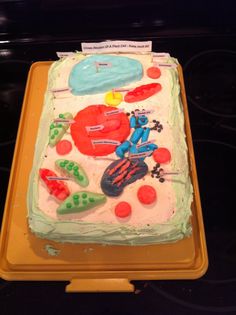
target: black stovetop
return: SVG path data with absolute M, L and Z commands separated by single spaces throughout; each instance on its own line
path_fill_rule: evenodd
M 139 314 L 200 314 L 229 313 L 236 314 L 236 239 L 234 193 L 236 173 L 234 163 L 236 156 L 236 33 L 214 31 L 195 31 L 194 36 L 190 31 L 163 33 L 158 37 L 153 30 L 145 37 L 137 32 L 129 35 L 120 33 L 112 37 L 108 31 L 96 39 L 93 35 L 69 36 L 38 36 L 17 39 L 15 35 L 8 41 L 6 35 L 0 38 L 0 117 L 2 117 L 0 139 L 0 215 L 2 216 L 21 108 L 28 71 L 33 61 L 56 60 L 56 51 L 72 51 L 80 49 L 80 42 L 84 40 L 122 39 L 142 40 L 153 40 L 153 51 L 169 52 L 183 65 L 190 118 L 204 219 L 209 258 L 209 267 L 207 272 L 201 279 L 188 281 L 135 281 L 136 290 L 135 294 L 64 294 L 65 282 L 8 282 L 0 279 L 0 306 L 1 314 L 15 314 L 16 307 L 23 314 L 34 313 L 39 314 L 48 313 L 52 314 L 68 312 L 72 314 Z

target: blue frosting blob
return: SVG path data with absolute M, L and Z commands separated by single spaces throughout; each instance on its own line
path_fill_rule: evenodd
M 103 55 L 93 55 L 83 60 L 74 66 L 70 74 L 69 79 L 69 86 L 71 89 L 72 94 L 77 95 L 96 94 L 106 92 L 114 88 L 118 88 L 141 79 L 143 75 L 143 71 L 142 64 L 137 60 L 126 57 L 121 56 Z M 111 67 L 101 66 L 96 70 L 96 62 L 103 63 L 110 63 Z

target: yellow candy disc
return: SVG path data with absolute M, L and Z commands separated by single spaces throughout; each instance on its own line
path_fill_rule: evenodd
M 122 102 L 123 98 L 122 94 L 119 92 L 111 92 L 113 91 L 106 93 L 105 98 L 105 103 L 110 106 L 115 106 L 115 107 L 119 105 Z

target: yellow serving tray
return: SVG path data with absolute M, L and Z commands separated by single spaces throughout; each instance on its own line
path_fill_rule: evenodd
M 172 244 L 140 246 L 106 246 L 91 244 L 62 244 L 37 238 L 28 230 L 26 199 L 28 182 L 33 160 L 35 142 L 47 84 L 48 70 L 52 62 L 37 62 L 32 65 L 29 73 L 15 149 L 5 207 L 0 240 L 0 276 L 7 280 L 69 280 L 70 284 L 66 286 L 66 292 L 122 291 L 130 292 L 134 290 L 134 286 L 129 281 L 134 280 L 183 279 L 195 279 L 200 277 L 206 272 L 208 265 L 208 260 L 201 206 L 193 147 L 182 70 L 180 65 L 178 69 L 181 86 L 181 95 L 184 108 L 185 124 L 189 154 L 190 170 L 194 191 L 194 200 L 192 206 L 192 223 L 193 231 L 192 236 Z M 50 256 L 45 249 L 45 245 L 50 245 L 61 252 L 57 256 Z

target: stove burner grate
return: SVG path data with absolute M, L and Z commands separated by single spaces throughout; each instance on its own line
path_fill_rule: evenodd
M 227 118 L 236 118 L 236 108 L 235 104 L 236 94 L 236 51 L 226 50 L 208 50 L 195 55 L 184 65 L 186 90 L 187 90 L 187 97 L 190 102 L 199 109 L 211 115 Z

